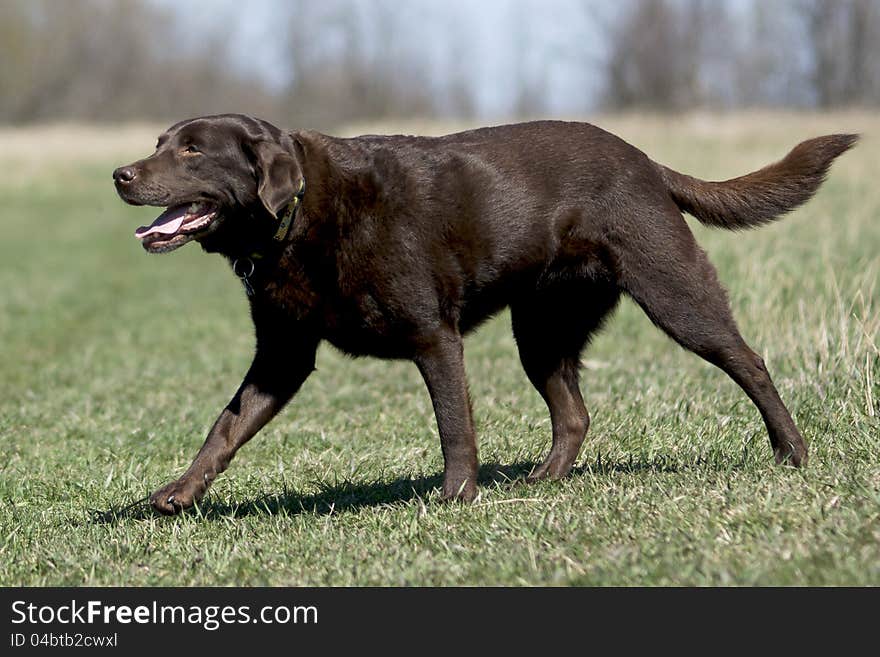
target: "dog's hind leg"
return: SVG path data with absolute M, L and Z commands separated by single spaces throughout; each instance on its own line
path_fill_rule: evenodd
M 627 241 L 619 254 L 621 286 L 643 309 L 652 321 L 682 346 L 725 371 L 747 394 L 759 410 L 766 425 L 776 461 L 796 466 L 805 465 L 807 458 L 807 448 L 787 409 L 780 398 L 762 359 L 744 341 L 731 314 L 725 291 L 718 281 L 716 271 L 694 239 L 682 216 L 676 211 L 657 210 L 652 223 L 650 216 L 645 218 L 641 241 Z
M 584 294 L 585 285 L 571 285 L 564 289 L 538 293 L 526 300 L 521 300 L 511 306 L 513 330 L 525 372 L 546 403 L 550 412 L 552 428 L 552 445 L 548 456 L 528 477 L 529 482 L 545 478 L 561 478 L 569 473 L 577 457 L 588 430 L 590 419 L 579 389 L 580 354 L 591 334 L 600 326 L 603 319 L 616 304 L 619 294 L 616 289 L 601 287 L 587 287 L 593 294 Z

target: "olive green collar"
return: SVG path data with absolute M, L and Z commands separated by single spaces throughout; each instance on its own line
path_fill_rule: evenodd
M 255 261 L 261 260 L 264 254 L 259 251 L 254 251 L 247 255 L 233 259 L 232 264 L 233 272 L 242 281 L 248 297 L 253 297 L 255 293 L 251 278 L 256 268 Z M 279 224 L 272 241 L 279 243 L 283 241 L 289 233 L 297 208 L 301 205 L 305 189 L 305 182 L 302 178 L 298 191 L 279 219 Z
M 303 177 L 300 183 L 299 189 L 291 202 L 287 207 L 279 219 L 279 224 L 277 229 L 272 239 L 279 242 L 286 238 L 290 230 L 296 211 L 300 204 L 304 195 L 305 187 L 305 181 Z

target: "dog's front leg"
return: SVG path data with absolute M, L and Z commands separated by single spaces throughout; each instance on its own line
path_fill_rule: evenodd
M 477 496 L 477 483 L 478 467 L 476 438 L 465 372 L 462 340 L 458 332 L 450 329 L 442 329 L 430 339 L 415 361 L 424 379 L 430 393 L 437 421 L 445 464 L 442 499 L 471 501 Z
M 258 343 L 257 353 L 251 366 L 236 394 L 217 419 L 192 464 L 180 478 L 157 491 L 149 498 L 153 508 L 165 514 L 173 514 L 189 507 L 203 496 L 217 475 L 224 471 L 239 448 L 252 437 L 277 414 L 296 392 L 314 368 L 317 341 L 299 345 L 296 340 L 274 349 Z

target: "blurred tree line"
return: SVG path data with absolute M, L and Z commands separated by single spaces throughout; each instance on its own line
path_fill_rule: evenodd
M 51 120 L 103 120 L 170 119 L 234 109 L 261 115 L 288 125 L 326 127 L 346 121 L 402 117 L 471 117 L 481 113 L 481 95 L 487 83 L 471 73 L 486 45 L 461 25 L 468 20 L 455 6 L 424 3 L 387 0 L 278 0 L 267 14 L 267 33 L 281 45 L 273 64 L 285 72 L 276 84 L 236 66 L 229 45 L 234 24 L 219 28 L 153 0 L 0 0 L 0 121 L 15 123 Z M 492 47 L 507 45 L 509 75 L 492 83 L 511 87 L 503 114 L 518 116 L 552 114 L 555 108 L 548 82 L 561 63 L 587 71 L 600 81 L 592 95 L 571 92 L 581 105 L 568 112 L 605 108 L 644 108 L 671 111 L 694 107 L 830 107 L 880 105 L 880 0 L 570 0 L 556 20 L 574 25 L 574 29 L 548 31 L 534 17 L 553 18 L 555 2 L 512 0 L 494 5 L 500 13 Z M 586 37 L 586 25 L 602 38 Z M 600 41 L 597 47 L 585 48 L 585 41 Z M 420 29 L 430 22 L 432 33 Z
M 47 120 L 98 120 L 165 119 L 189 115 L 208 107 L 243 104 L 260 109 L 271 108 L 275 101 L 259 80 L 248 80 L 229 75 L 222 54 L 222 35 L 210 35 L 199 29 L 176 24 L 174 14 L 142 0 L 0 0 L 0 122 L 25 122 Z M 187 47 L 197 42 L 198 48 Z
M 880 104 L 880 2 L 876 0 L 777 0 L 753 3 L 737 16 L 732 3 L 715 0 L 629 0 L 625 11 L 609 26 L 610 44 L 606 67 L 605 105 L 612 107 L 645 106 L 658 109 L 677 109 L 698 105 L 743 107 L 776 106 L 829 108 L 839 106 Z

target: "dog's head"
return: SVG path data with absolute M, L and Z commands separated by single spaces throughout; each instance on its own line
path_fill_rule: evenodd
M 241 115 L 221 115 L 193 119 L 177 123 L 159 136 L 155 152 L 146 158 L 116 169 L 112 176 L 119 196 L 128 204 L 158 206 L 167 208 L 151 225 L 138 228 L 135 234 L 148 252 L 159 253 L 173 250 L 192 240 L 199 240 L 207 250 L 223 250 L 223 245 L 233 243 L 244 235 L 272 231 L 296 197 L 303 183 L 303 176 L 298 157 L 302 158 L 302 145 L 290 135 L 264 121 Z

